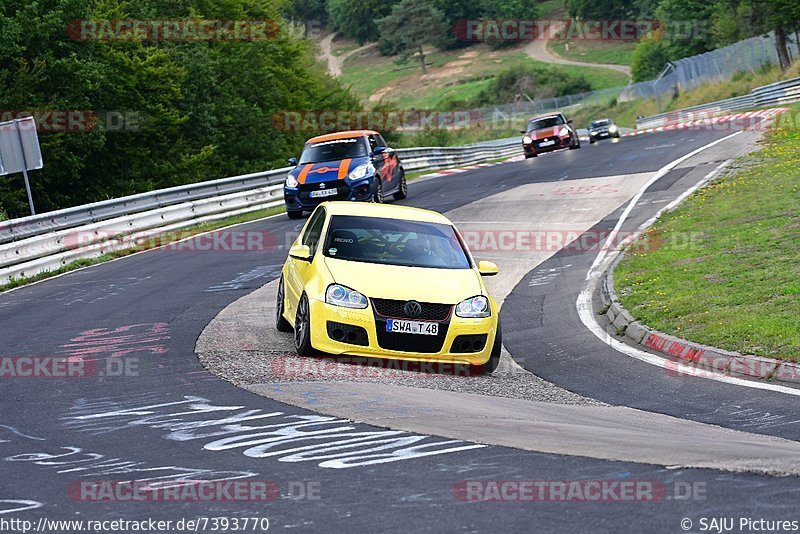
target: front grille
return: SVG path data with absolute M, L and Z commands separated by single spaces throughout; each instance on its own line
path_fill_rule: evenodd
M 363 327 L 330 321 L 327 321 L 327 332 L 329 337 L 334 340 L 339 342 L 363 346 L 368 346 L 369 344 L 367 331 Z
M 548 137 L 536 140 L 534 145 L 539 148 L 547 149 L 560 146 L 561 142 L 559 137 L 553 136 L 552 137 Z M 554 144 L 550 144 L 546 146 L 541 146 L 542 143 L 546 141 L 550 141 L 550 140 L 554 141 Z
M 410 352 L 425 353 L 437 353 L 441 351 L 447 334 L 449 323 L 443 323 L 439 324 L 437 336 L 417 334 L 386 332 L 386 320 L 376 318 L 376 327 L 378 343 L 382 349 Z
M 486 347 L 487 334 L 470 334 L 466 335 L 460 335 L 455 338 L 450 349 L 452 353 L 473 353 L 482 351 Z
M 429 303 L 420 302 L 422 309 L 422 313 L 417 317 L 411 317 L 406 314 L 404 310 L 404 305 L 409 301 L 371 298 L 374 310 L 377 314 L 384 317 L 405 319 L 423 321 L 434 321 L 438 322 L 448 320 L 452 311 L 453 305 L 449 304 Z
M 346 200 L 350 194 L 350 187 L 344 181 L 338 180 L 334 182 L 325 182 L 326 185 L 325 189 L 330 189 L 334 185 L 336 186 L 337 194 L 326 197 L 316 198 L 311 198 L 310 194 L 311 192 L 320 190 L 319 183 L 307 184 L 303 184 L 299 185 L 299 198 L 305 203 L 313 202 L 318 203 L 331 200 Z

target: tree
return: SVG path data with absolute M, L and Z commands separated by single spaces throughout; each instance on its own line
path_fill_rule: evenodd
M 800 25 L 800 3 L 795 0 L 766 0 L 767 23 L 774 33 L 775 37 L 775 43 L 781 69 L 785 71 L 789 68 L 791 61 L 787 46 L 787 34 L 790 30 L 795 29 Z
M 484 2 L 493 0 L 429 0 L 432 6 L 438 10 L 443 14 L 447 27 L 446 39 L 442 45 L 446 47 L 456 47 L 468 45 L 472 43 L 457 39 L 455 28 L 460 25 L 471 19 L 477 19 L 484 16 Z
M 716 7 L 714 3 L 706 0 L 662 0 L 656 10 L 656 16 L 663 26 L 664 36 L 663 40 L 670 60 L 675 60 L 685 57 L 703 53 L 716 48 L 713 33 L 708 26 L 709 21 L 713 20 Z
M 630 18 L 636 9 L 633 3 L 628 0 L 567 0 L 566 4 L 568 13 L 572 18 L 599 20 L 603 19 L 610 20 L 617 20 Z
M 376 21 L 390 13 L 394 1 L 388 0 L 329 0 L 327 6 L 329 19 L 334 29 L 339 33 L 357 40 L 361 45 L 368 41 L 377 41 L 379 37 L 379 32 Z
M 129 0 L 125 3 L 102 0 L 5 0 L 0 7 L 0 110 L 83 110 L 101 119 L 82 131 L 39 132 L 45 168 L 30 175 L 36 207 L 45 211 L 171 186 L 283 166 L 286 158 L 297 153 L 310 131 L 281 131 L 272 120 L 283 111 L 361 109 L 357 99 L 316 65 L 312 43 L 283 30 L 270 39 L 249 41 L 199 41 L 73 40 L 66 33 L 72 20 L 192 20 L 197 19 L 281 21 L 280 3 L 269 0 L 228 0 L 217 2 L 202 0 Z M 18 175 L 0 177 L 0 209 L 13 218 L 28 214 L 25 192 Z M 105 111 L 118 112 L 138 119 L 117 132 L 102 119 Z
M 664 42 L 656 36 L 649 36 L 641 39 L 633 51 L 631 63 L 632 77 L 635 82 L 650 80 L 656 77 L 661 71 L 668 60 L 667 51 Z
M 419 59 L 422 72 L 426 73 L 424 46 L 429 45 L 437 46 L 442 44 L 448 28 L 443 13 L 430 4 L 419 0 L 404 0 L 393 6 L 390 15 L 377 21 L 382 39 L 391 39 L 395 50 L 400 56 L 400 61 L 406 61 L 415 53 Z

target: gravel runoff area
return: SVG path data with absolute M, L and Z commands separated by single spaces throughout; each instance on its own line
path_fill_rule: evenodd
M 294 351 L 291 334 L 277 332 L 272 323 L 277 282 L 276 280 L 234 302 L 217 315 L 202 333 L 197 343 L 196 352 L 202 365 L 212 373 L 238 386 L 294 382 L 361 381 L 529 400 L 557 404 L 603 406 L 605 403 L 584 397 L 554 385 L 519 367 L 505 350 L 497 370 L 491 376 L 464 376 L 457 373 L 441 373 L 419 372 L 394 368 L 391 361 L 383 361 L 382 368 L 338 362 L 332 357 L 299 358 Z

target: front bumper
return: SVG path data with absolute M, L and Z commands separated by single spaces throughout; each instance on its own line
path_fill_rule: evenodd
M 523 148 L 526 154 L 537 154 L 567 148 L 572 145 L 572 138 L 569 136 L 566 137 L 550 136 L 549 137 L 533 140 L 532 143 L 528 144 L 523 143 Z
M 590 138 L 597 140 L 613 138 L 619 138 L 619 132 L 612 133 L 606 130 L 604 131 L 601 130 L 596 133 L 590 133 Z
M 419 334 L 396 334 L 382 333 L 379 339 L 378 329 L 386 326 L 382 318 L 376 314 L 372 304 L 364 309 L 351 309 L 331 305 L 319 300 L 310 300 L 311 326 L 311 340 L 314 348 L 328 354 L 397 359 L 415 361 L 432 361 L 456 364 L 482 365 L 488 362 L 494 342 L 497 328 L 497 310 L 493 308 L 491 317 L 483 318 L 461 318 L 452 313 L 446 323 L 440 322 L 441 349 L 431 352 L 414 351 L 415 345 L 428 344 L 423 350 L 430 350 L 431 336 Z M 333 331 L 329 323 L 359 327 L 365 329 L 367 338 L 366 343 L 356 335 L 350 336 L 351 342 L 334 340 L 331 335 Z M 465 350 L 465 340 L 481 339 L 482 349 L 471 352 L 459 352 Z M 403 339 L 410 340 L 407 348 L 396 350 L 404 343 Z M 387 339 L 392 336 L 415 336 L 401 339 Z M 394 349 L 385 348 L 390 344 Z M 441 333 L 446 327 L 446 333 Z
M 374 176 L 350 182 L 346 180 L 339 180 L 335 181 L 337 191 L 335 195 L 316 198 L 310 196 L 312 192 L 319 189 L 319 183 L 301 184 L 294 188 L 284 187 L 284 200 L 287 211 L 313 211 L 321 202 L 335 200 L 368 201 L 373 198 Z

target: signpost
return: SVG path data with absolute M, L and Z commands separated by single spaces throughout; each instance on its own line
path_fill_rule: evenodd
M 37 134 L 35 121 L 33 117 L 26 117 L 0 123 L 0 176 L 19 172 L 23 173 L 31 214 L 36 215 L 27 171 L 43 168 L 43 162 Z

